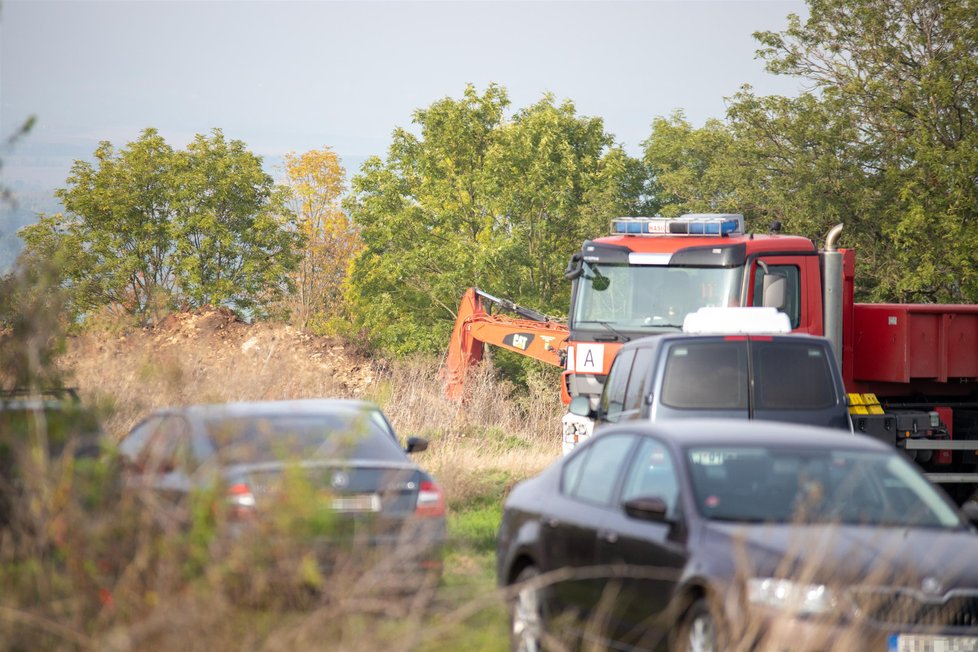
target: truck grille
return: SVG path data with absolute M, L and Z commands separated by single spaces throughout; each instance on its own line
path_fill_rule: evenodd
M 952 594 L 941 597 L 930 597 L 917 592 L 905 589 L 849 589 L 848 596 L 857 610 L 857 617 L 872 623 L 887 625 L 912 625 L 978 628 L 978 593 L 973 592 Z

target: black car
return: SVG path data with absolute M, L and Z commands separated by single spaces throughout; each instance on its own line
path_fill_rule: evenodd
M 24 388 L 0 390 L 0 535 L 10 524 L 19 508 L 23 509 L 29 501 L 27 474 L 38 474 L 50 462 L 68 455 L 75 460 L 71 466 L 77 472 L 79 465 L 100 458 L 103 446 L 101 426 L 94 411 L 82 404 L 75 389 L 58 387 L 38 390 Z M 41 441 L 46 445 L 43 463 L 33 446 Z
M 978 650 L 978 535 L 961 513 L 905 456 L 876 441 L 803 425 L 736 420 L 685 420 L 651 424 L 635 422 L 610 427 L 537 476 L 516 486 L 507 499 L 498 537 L 497 582 L 511 588 L 513 649 L 520 650 L 552 649 L 581 644 L 619 650 L 671 649 L 676 650 L 779 649 L 798 650 Z
M 189 518 L 192 495 L 215 490 L 224 492 L 230 533 L 238 536 L 256 524 L 277 519 L 288 501 L 303 503 L 293 510 L 322 526 L 304 528 L 305 533 L 318 541 L 323 555 L 343 543 L 352 544 L 358 551 L 397 555 L 421 569 L 440 569 L 440 549 L 445 537 L 445 500 L 439 484 L 406 454 L 427 449 L 427 440 L 411 437 L 403 449 L 382 410 L 369 403 L 350 400 L 308 399 L 191 406 L 158 410 L 139 422 L 119 444 L 128 488 L 149 491 L 170 506 L 166 513 L 176 520 Z

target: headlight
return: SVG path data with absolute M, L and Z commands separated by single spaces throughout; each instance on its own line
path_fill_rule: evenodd
M 751 603 L 758 604 L 800 615 L 811 615 L 825 613 L 834 609 L 836 605 L 835 599 L 830 589 L 824 585 L 818 584 L 803 584 L 784 579 L 766 578 L 753 578 L 748 581 L 748 597 Z

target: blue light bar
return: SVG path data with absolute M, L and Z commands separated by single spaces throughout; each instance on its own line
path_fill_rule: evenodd
M 744 232 L 743 216 L 739 214 L 687 214 L 677 218 L 655 217 L 623 217 L 613 220 L 611 226 L 612 234 L 657 236 L 672 235 L 702 235 L 727 236 Z

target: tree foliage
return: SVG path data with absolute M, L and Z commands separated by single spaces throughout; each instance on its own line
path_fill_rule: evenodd
M 579 116 L 572 102 L 556 103 L 550 95 L 507 118 L 509 102 L 505 88 L 490 84 L 481 95 L 470 85 L 460 99 L 444 98 L 413 114 L 417 133 L 397 128 L 386 159 L 375 157 L 366 162 L 354 179 L 346 208 L 360 228 L 365 247 L 352 264 L 347 294 L 358 327 L 384 348 L 397 352 L 443 349 L 455 317 L 455 311 L 464 289 L 473 285 L 556 314 L 565 314 L 570 291 L 561 274 L 568 257 L 586 238 L 606 230 L 610 213 L 635 208 L 645 184 L 640 162 L 630 160 L 614 143 L 599 118 Z
M 285 156 L 286 187 L 290 190 L 288 204 L 296 218 L 296 226 L 305 243 L 299 263 L 294 273 L 295 291 L 289 300 L 291 318 L 298 326 L 322 330 L 333 315 L 342 310 L 342 289 L 349 263 L 360 248 L 359 234 L 354 224 L 342 209 L 341 200 L 346 188 L 345 172 L 336 153 L 328 147 L 300 154 L 290 153 Z
M 656 122 L 645 146 L 645 159 L 669 212 L 712 208 L 746 213 L 757 229 L 778 218 L 788 230 L 819 239 L 834 223 L 845 222 L 844 244 L 857 248 L 861 296 L 873 300 L 978 302 L 978 275 L 974 252 L 978 250 L 978 55 L 978 3 L 973 0 L 811 0 L 807 21 L 791 15 L 786 31 L 757 33 L 770 72 L 798 77 L 810 89 L 795 98 L 758 96 L 747 86 L 731 100 L 726 121 L 694 129 L 679 116 Z
M 107 306 L 147 318 L 155 308 L 223 304 L 245 309 L 258 308 L 285 288 L 296 258 L 291 249 L 301 240 L 288 226 L 290 219 L 282 192 L 275 189 L 271 177 L 261 170 L 261 160 L 246 150 L 241 141 L 227 141 L 220 129 L 198 136 L 185 151 L 174 151 L 154 129 L 145 129 L 139 138 L 118 151 L 106 141 L 94 152 L 94 162 L 75 161 L 65 187 L 57 191 L 66 212 L 44 217 L 19 232 L 26 244 L 25 255 L 60 260 L 71 305 L 80 314 Z

